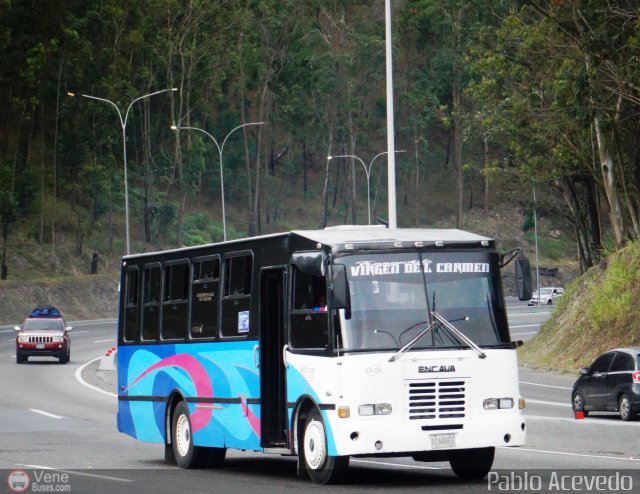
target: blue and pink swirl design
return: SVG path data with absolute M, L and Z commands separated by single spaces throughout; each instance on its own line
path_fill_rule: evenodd
M 118 382 L 119 396 L 118 429 L 144 442 L 165 442 L 165 417 L 166 399 L 177 388 L 186 399 L 189 405 L 195 445 L 260 450 L 260 407 L 258 400 L 250 401 L 260 397 L 259 375 L 254 363 L 253 341 L 242 342 L 210 343 L 134 346 L 120 346 L 118 352 Z

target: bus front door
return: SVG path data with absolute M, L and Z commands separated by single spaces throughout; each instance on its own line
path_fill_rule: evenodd
M 285 342 L 285 268 L 273 268 L 263 269 L 260 274 L 260 343 L 259 358 L 261 398 L 261 447 L 286 447 L 286 416 L 287 412 L 286 403 L 285 372 L 283 357 L 283 349 Z

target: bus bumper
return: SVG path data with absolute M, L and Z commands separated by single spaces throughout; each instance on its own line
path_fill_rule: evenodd
M 456 424 L 449 428 L 440 424 L 405 422 L 395 422 L 378 417 L 366 422 L 360 421 L 350 426 L 349 419 L 340 419 L 336 417 L 332 422 L 333 443 L 335 447 L 335 454 L 339 456 L 358 455 L 389 455 L 402 456 L 401 453 L 407 453 L 407 457 L 417 452 L 478 448 L 493 447 L 520 446 L 525 444 L 526 432 L 526 424 L 523 415 L 501 414 L 497 417 L 477 418 Z

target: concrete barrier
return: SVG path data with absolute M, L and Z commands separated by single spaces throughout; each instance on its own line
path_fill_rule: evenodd
M 117 348 L 112 346 L 99 361 L 98 371 L 116 371 L 116 359 L 115 359 L 117 352 Z
M 636 457 L 640 456 L 640 422 L 624 422 L 613 416 L 590 416 L 580 420 L 569 418 L 557 418 L 538 416 L 526 416 L 527 428 L 527 434 L 526 445 L 544 449 L 571 451 L 579 453 L 619 454 Z

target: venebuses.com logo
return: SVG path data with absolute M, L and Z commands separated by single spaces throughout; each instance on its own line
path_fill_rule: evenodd
M 15 470 L 10 472 L 7 479 L 7 483 L 9 488 L 12 492 L 21 493 L 25 492 L 28 490 L 31 483 L 31 480 L 28 473 L 22 470 Z
M 44 470 L 36 470 L 29 472 L 22 470 L 14 470 L 8 473 L 7 484 L 11 492 L 17 493 L 34 492 L 45 492 L 66 493 L 71 492 L 70 477 L 68 473 L 64 472 L 56 472 Z

